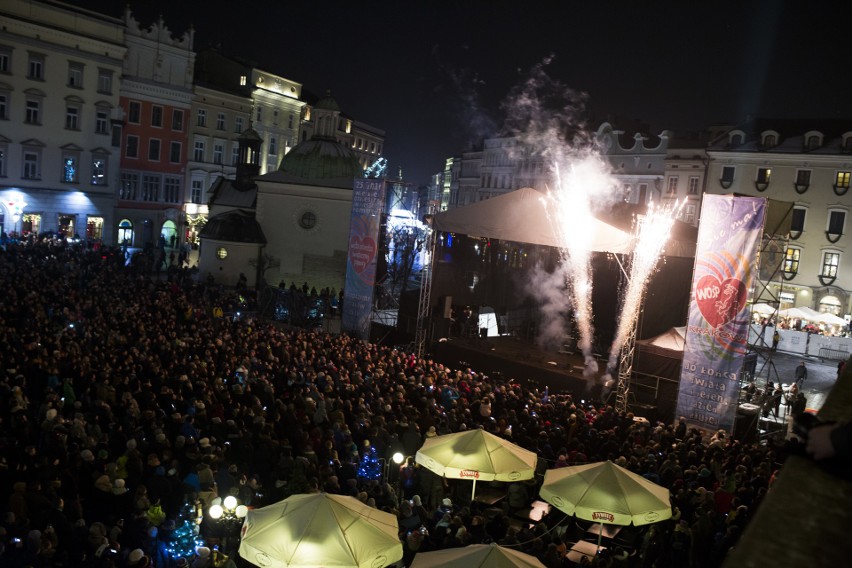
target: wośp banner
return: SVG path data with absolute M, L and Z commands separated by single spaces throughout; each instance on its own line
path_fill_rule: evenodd
M 747 347 L 750 311 L 747 307 L 747 299 L 757 268 L 757 254 L 764 227 L 767 199 L 707 194 L 704 198 L 701 214 L 677 408 L 678 416 L 685 416 L 688 424 L 706 430 L 725 429 L 731 435 L 736 414 L 739 394 L 739 378 Z
M 379 240 L 380 223 L 385 201 L 385 181 L 378 179 L 357 178 L 354 182 L 350 231 L 348 245 L 347 265 L 341 326 L 343 331 L 365 341 L 369 339 Z

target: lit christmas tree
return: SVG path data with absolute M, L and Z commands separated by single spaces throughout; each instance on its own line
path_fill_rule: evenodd
M 357 476 L 360 478 L 375 480 L 381 478 L 382 471 L 380 462 L 375 449 L 373 446 L 369 446 L 364 455 L 361 459 L 359 465 L 357 472 Z
M 204 545 L 204 541 L 200 534 L 200 526 L 198 522 L 201 513 L 200 509 L 200 505 L 192 502 L 185 502 L 178 516 L 175 529 L 167 545 L 168 556 L 176 562 L 180 558 L 186 558 L 189 562 L 194 558 L 195 554 L 196 548 Z

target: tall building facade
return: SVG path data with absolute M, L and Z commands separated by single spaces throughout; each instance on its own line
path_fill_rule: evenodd
M 781 277 L 770 283 L 767 297 L 757 299 L 778 302 L 778 308 L 807 307 L 841 316 L 849 314 L 852 289 L 852 242 L 846 230 L 852 204 L 852 196 L 849 192 L 852 178 L 852 123 L 847 121 L 783 120 L 755 120 L 730 130 L 709 144 L 706 192 L 767 197 L 793 204 L 792 225 L 786 246 Z
M 192 97 L 194 59 L 192 30 L 175 38 L 161 18 L 146 29 L 136 21 L 128 8 L 125 13 L 127 55 L 124 62 L 121 85 L 120 103 L 124 116 L 124 126 L 119 187 L 117 198 L 115 235 L 118 242 L 138 247 L 161 245 L 174 247 L 182 243 L 185 230 L 182 213 L 187 159 L 187 133 Z
M 0 5 L 0 204 L 0 225 L 5 232 L 19 234 L 53 232 L 68 238 L 90 238 L 113 242 L 115 192 L 118 180 L 120 132 L 116 130 L 119 117 L 119 83 L 126 52 L 123 21 L 65 5 L 38 3 L 26 0 L 4 0 Z

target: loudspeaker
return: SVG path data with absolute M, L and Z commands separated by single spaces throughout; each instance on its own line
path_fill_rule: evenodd
M 452 314 L 452 304 L 453 296 L 445 296 L 441 298 L 440 304 L 441 312 L 441 317 L 449 319 Z

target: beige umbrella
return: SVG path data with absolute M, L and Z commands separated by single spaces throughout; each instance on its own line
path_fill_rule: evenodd
M 632 524 L 637 526 L 649 524 L 670 518 L 672 514 L 669 490 L 611 462 L 607 461 L 546 471 L 540 494 L 543 499 L 565 513 L 589 521 L 602 523 L 598 541 L 599 548 L 604 523 L 626 526 Z
M 537 462 L 536 454 L 497 436 L 480 429 L 477 429 L 428 438 L 417 452 L 415 458 L 417 463 L 440 476 L 456 479 L 471 479 L 473 483 L 471 499 L 475 496 L 476 481 L 515 481 L 531 479 L 534 475 Z
M 546 568 L 536 557 L 505 547 L 493 544 L 476 544 L 463 547 L 453 548 L 420 553 L 416 554 L 410 568 Z
M 248 511 L 245 521 L 239 551 L 240 556 L 253 564 L 266 568 L 299 568 L 322 567 L 359 568 L 382 568 L 403 559 L 403 549 L 398 534 L 398 524 L 396 516 L 368 506 L 353 497 L 320 493 L 314 494 L 294 495 L 276 504 Z

